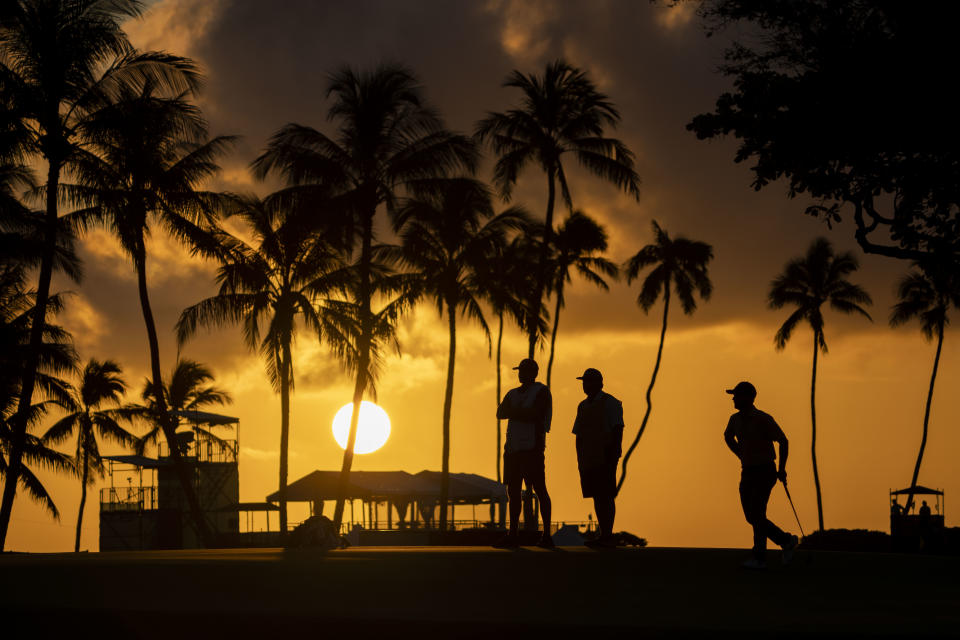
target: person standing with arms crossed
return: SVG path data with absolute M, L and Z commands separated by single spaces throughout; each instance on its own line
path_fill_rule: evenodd
M 724 435 L 727 446 L 741 461 L 742 469 L 739 490 L 742 507 L 747 521 L 753 528 L 753 541 L 752 556 L 742 566 L 749 569 L 766 569 L 765 551 L 768 538 L 783 549 L 782 559 L 784 564 L 790 561 L 799 542 L 797 536 L 785 532 L 765 517 L 770 494 L 778 479 L 785 485 L 787 477 L 785 469 L 788 455 L 788 441 L 782 430 L 772 417 L 754 406 L 757 390 L 750 382 L 743 381 L 725 392 L 733 396 L 733 402 L 737 412 L 730 417 Z M 774 442 L 779 443 L 779 469 L 775 464 Z
M 618 399 L 603 391 L 603 379 L 600 370 L 588 367 L 578 379 L 582 381 L 583 390 L 587 397 L 578 406 L 573 432 L 576 436 L 576 450 L 583 498 L 593 498 L 600 534 L 598 539 L 586 541 L 586 546 L 593 548 L 616 548 L 616 542 L 613 532 L 615 515 L 616 479 L 616 470 L 621 453 L 624 425 L 622 405 Z
M 518 526 L 522 505 L 522 485 L 525 481 L 528 487 L 533 489 L 539 501 L 544 530 L 537 546 L 552 549 L 554 545 L 550 532 L 551 512 L 551 501 L 545 485 L 545 438 L 550 429 L 552 414 L 552 395 L 546 385 L 535 381 L 540 367 L 534 360 L 528 358 L 522 360 L 516 368 L 520 386 L 507 392 L 497 410 L 497 418 L 508 420 L 503 459 L 503 481 L 507 488 L 510 515 L 509 532 L 505 538 L 494 545 L 499 548 L 515 548 L 519 546 Z

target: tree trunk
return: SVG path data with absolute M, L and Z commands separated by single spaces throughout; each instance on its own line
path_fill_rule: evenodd
M 501 387 L 502 383 L 501 376 L 501 356 L 503 325 L 503 311 L 498 314 L 499 323 L 496 358 L 496 400 L 498 408 L 501 400 Z M 496 458 L 496 471 L 497 483 L 502 482 L 501 469 L 501 455 L 502 441 L 501 420 L 497 417 Z
M 80 505 L 79 506 L 75 540 L 75 552 L 79 552 L 80 547 L 82 524 L 83 516 L 87 493 L 87 488 L 89 464 L 89 459 L 85 446 L 83 450 L 82 484 Z
M 161 428 L 167 441 L 170 454 L 188 505 L 192 523 L 204 547 L 213 547 L 213 541 L 199 502 L 191 476 L 178 445 L 175 434 L 176 427 L 169 414 L 163 390 L 158 337 L 148 295 L 146 276 L 146 253 L 142 240 L 134 260 L 137 276 L 139 297 L 148 337 L 155 401 Z
M 61 166 L 59 161 L 50 158 L 46 188 L 46 208 L 44 218 L 44 249 L 41 261 L 30 336 L 30 345 L 21 375 L 21 382 L 17 410 L 10 422 L 12 435 L 2 499 L 0 503 L 0 551 L 4 551 L 6 538 L 20 474 L 25 438 L 43 338 L 56 243 L 58 212 L 57 198 Z
M 938 328 L 938 340 L 934 363 L 926 402 L 921 443 L 910 486 L 910 492 L 908 495 L 904 512 L 907 513 L 912 506 L 914 495 L 913 491 L 917 485 L 920 470 L 928 435 L 928 427 L 935 382 L 938 370 L 944 336 L 944 326 L 941 324 Z
M 291 359 L 289 335 L 282 346 L 280 378 L 281 414 L 280 462 L 279 469 L 279 503 L 280 535 L 282 541 L 287 534 L 287 492 L 288 470 L 289 434 L 290 426 L 290 363 Z
M 449 467 L 450 445 L 450 425 L 453 391 L 456 346 L 456 312 L 455 305 L 449 299 L 447 303 L 449 329 L 450 333 L 447 378 L 444 396 L 442 434 L 442 454 L 439 525 L 440 531 L 447 531 L 447 506 L 449 494 Z
M 650 383 L 646 392 L 646 410 L 638 432 L 623 458 L 620 478 L 617 485 L 617 494 L 624 484 L 628 461 L 645 430 L 652 408 L 652 392 L 661 362 L 662 354 L 667 326 L 670 297 L 670 281 L 668 280 L 665 286 L 664 301 L 664 308 L 662 320 L 662 326 L 659 345 L 656 359 Z
M 823 531 L 824 527 L 821 488 L 820 484 L 816 454 L 816 420 L 815 397 L 817 365 L 818 357 L 820 332 L 814 331 L 814 341 L 813 362 L 811 384 L 811 420 L 812 426 L 811 449 L 812 464 L 815 486 L 817 502 L 819 531 Z
M 558 283 L 556 294 L 556 302 L 552 325 L 550 348 L 547 370 L 546 383 L 549 389 L 551 385 L 552 368 L 555 350 L 555 344 L 558 331 L 559 317 L 561 306 L 563 284 L 562 281 Z
M 338 536 L 341 525 L 354 452 L 360 409 L 367 383 L 367 369 L 369 365 L 369 351 L 373 336 L 371 265 L 372 257 L 373 220 L 376 209 L 375 200 L 364 215 L 361 244 L 359 296 L 361 328 L 358 343 L 358 359 L 350 426 L 338 484 L 338 494 L 334 514 L 334 529 Z
M 543 243 L 541 248 L 536 277 L 536 284 L 532 298 L 529 302 L 527 331 L 529 336 L 528 351 L 528 358 L 534 358 L 535 350 L 539 335 L 538 329 L 540 309 L 547 278 L 547 264 L 553 233 L 553 215 L 555 203 L 556 188 L 555 183 L 556 169 L 552 167 L 547 171 L 548 183 L 548 198 L 544 224 Z

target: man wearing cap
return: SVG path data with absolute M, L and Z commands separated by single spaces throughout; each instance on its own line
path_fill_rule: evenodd
M 756 389 L 751 383 L 744 381 L 725 391 L 733 396 L 733 402 L 737 412 L 730 417 L 724 435 L 727 446 L 741 460 L 742 468 L 739 490 L 743 511 L 747 521 L 753 528 L 753 556 L 742 565 L 746 568 L 761 569 L 766 568 L 765 555 L 767 538 L 783 548 L 783 563 L 789 562 L 799 541 L 797 536 L 784 532 L 766 517 L 766 509 L 770 494 L 778 479 L 786 485 L 786 473 L 785 468 L 788 455 L 788 441 L 782 430 L 771 416 L 755 407 Z M 774 442 L 779 443 L 779 470 L 775 464 Z
M 576 447 L 583 498 L 593 498 L 600 534 L 599 538 L 586 542 L 587 546 L 598 548 L 612 548 L 616 546 L 613 529 L 615 515 L 616 471 L 620 456 L 624 425 L 621 401 L 602 390 L 603 384 L 602 374 L 596 368 L 588 368 L 578 379 L 582 381 L 583 390 L 587 397 L 578 406 L 573 432 L 576 436 Z
M 516 368 L 520 386 L 507 392 L 497 410 L 497 419 L 507 419 L 507 431 L 503 457 L 503 482 L 507 487 L 510 515 L 509 534 L 495 546 L 509 548 L 518 547 L 518 527 L 522 504 L 522 485 L 525 481 L 528 487 L 533 489 L 539 501 L 544 529 L 538 546 L 549 548 L 555 547 L 550 535 L 551 501 L 545 485 L 545 438 L 550 429 L 552 414 L 552 396 L 546 385 L 536 381 L 539 368 L 535 360 L 526 358 Z

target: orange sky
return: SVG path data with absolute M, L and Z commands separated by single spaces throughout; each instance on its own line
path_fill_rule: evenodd
M 498 0 L 469 4 L 438 2 L 412 6 L 374 1 L 341 5 L 292 0 L 274 14 L 266 3 L 241 0 L 159 0 L 130 31 L 137 45 L 193 55 L 207 67 L 209 81 L 202 102 L 215 132 L 245 135 L 217 186 L 238 191 L 257 189 L 244 169 L 272 131 L 289 121 L 324 127 L 323 74 L 344 62 L 363 66 L 385 58 L 405 61 L 420 75 L 429 97 L 455 128 L 466 130 L 487 111 L 506 107 L 515 97 L 498 84 L 513 67 L 532 72 L 560 54 L 588 70 L 622 110 L 623 123 L 617 134 L 636 152 L 644 191 L 639 204 L 573 169 L 571 185 L 575 204 L 607 225 L 612 237 L 610 257 L 621 262 L 650 240 L 649 223 L 655 217 L 668 231 L 714 244 L 714 297 L 691 318 L 673 310 L 650 425 L 630 464 L 628 480 L 618 501 L 618 526 L 647 538 L 652 545 L 748 546 L 751 535 L 738 507 L 738 464 L 723 444 L 722 432 L 733 406 L 723 389 L 748 378 L 760 389 L 757 405 L 775 416 L 791 440 L 790 487 L 807 533 L 816 527 L 816 509 L 809 452 L 810 332 L 802 328 L 784 352 L 775 352 L 771 337 L 786 314 L 765 309 L 766 289 L 783 264 L 821 234 L 859 255 L 848 225 L 829 232 L 775 186 L 756 194 L 747 168 L 732 164 L 733 143 L 700 143 L 682 128 L 695 113 L 708 109 L 725 82 L 713 73 L 722 43 L 707 41 L 687 14 L 641 3 L 609 1 L 547 9 L 549 2 Z M 933 349 L 914 327 L 893 331 L 886 326 L 894 285 L 906 265 L 886 259 L 860 256 L 864 268 L 852 277 L 874 295 L 874 323 L 827 315 L 828 355 L 821 359 L 818 389 L 819 462 L 827 527 L 887 529 L 887 489 L 908 485 L 919 441 Z M 556 520 L 585 520 L 592 506 L 580 497 L 571 425 L 582 392 L 575 377 L 588 365 L 602 370 L 608 391 L 623 401 L 629 439 L 639 426 L 659 332 L 659 306 L 646 317 L 635 304 L 636 290 L 620 283 L 607 295 L 576 283 L 563 313 L 554 373 L 554 422 L 547 449 L 547 475 Z M 393 436 L 379 452 L 357 457 L 354 469 L 438 469 L 447 333 L 431 308 L 424 307 L 402 322 L 403 356 L 390 358 L 378 386 L 380 403 L 393 419 Z M 131 268 L 110 239 L 95 231 L 83 245 L 87 276 L 64 319 L 83 357 L 114 358 L 123 365 L 132 388 L 138 389 L 147 370 L 146 342 Z M 236 331 L 227 331 L 194 339 L 182 354 L 209 364 L 236 401 L 224 412 L 241 418 L 241 500 L 256 501 L 276 489 L 280 402 L 268 386 L 261 363 L 244 349 Z M 329 428 L 336 409 L 349 400 L 351 384 L 322 346 L 302 337 L 294 357 L 298 384 L 292 405 L 290 480 L 316 469 L 338 469 L 342 457 Z M 495 476 L 494 369 L 480 331 L 473 326 L 460 331 L 452 425 L 451 470 Z M 181 309 L 214 292 L 213 265 L 193 261 L 183 249 L 159 235 L 152 240 L 150 284 L 163 347 L 163 371 L 171 370 L 176 353 L 172 327 Z M 953 459 L 958 449 L 960 335 L 951 330 L 946 337 L 921 482 L 956 496 L 960 483 Z M 24 498 L 17 501 L 8 540 L 9 550 L 48 551 L 71 549 L 80 487 L 71 479 L 41 474 L 64 516 L 57 524 Z M 545 190 L 540 173 L 523 174 L 514 200 L 541 213 Z M 504 381 L 513 381 L 509 367 L 526 353 L 525 340 L 512 328 L 504 343 Z M 96 499 L 89 499 L 81 547 L 96 551 L 98 528 Z M 770 518 L 796 532 L 787 501 L 778 487 L 771 498 Z

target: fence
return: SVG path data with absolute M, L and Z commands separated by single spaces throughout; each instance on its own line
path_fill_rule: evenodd
M 157 508 L 157 494 L 156 487 L 151 486 L 143 487 L 115 487 L 100 489 L 100 511 L 133 511 L 152 510 Z

